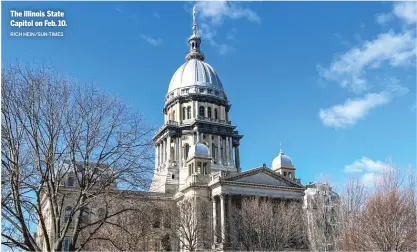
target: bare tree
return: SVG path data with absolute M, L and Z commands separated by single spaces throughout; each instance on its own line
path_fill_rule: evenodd
M 140 203 L 140 205 L 136 211 L 123 212 L 123 214 L 113 217 L 111 221 L 114 223 L 118 223 L 119 225 L 112 225 L 106 224 L 98 231 L 87 245 L 86 249 L 89 249 L 99 251 L 137 251 L 158 250 L 159 246 L 159 243 L 166 243 L 161 245 L 162 249 L 166 251 L 172 250 L 171 241 L 172 236 L 170 226 L 170 218 L 164 212 L 169 204 L 164 202 L 157 204 L 146 200 Z M 157 213 L 164 213 L 161 215 Z M 156 242 L 158 245 L 154 246 Z
M 212 239 L 211 228 L 211 210 L 209 202 L 198 198 L 191 198 L 189 199 L 185 199 L 172 206 L 171 222 L 172 231 L 179 241 L 182 248 L 188 251 L 195 251 L 198 249 L 210 249 Z
M 399 170 L 391 164 L 390 168 L 384 171 L 381 177 L 375 181 L 374 185 L 368 189 L 368 193 L 359 183 L 352 183 L 348 184 L 350 194 L 342 197 L 344 204 L 341 205 L 340 232 L 339 243 L 340 249 L 350 251 L 354 250 L 363 251 L 379 250 L 380 251 L 413 251 L 417 250 L 417 219 L 415 174 L 410 175 L 406 181 Z
M 274 251 L 290 249 L 301 249 L 306 248 L 307 238 L 305 223 L 301 203 L 293 201 L 288 202 L 282 201 L 275 201 L 271 199 L 265 200 L 260 200 L 255 198 L 243 199 L 241 206 L 234 210 L 233 218 L 231 228 L 230 242 L 232 247 L 236 249 L 243 249 L 248 251 L 253 250 Z
M 72 237 L 68 248 L 72 251 L 81 251 L 98 230 L 112 218 L 126 211 L 135 210 L 135 206 L 113 208 L 114 201 L 123 197 L 124 191 L 117 188 L 146 190 L 152 169 L 152 160 L 150 134 L 152 130 L 145 122 L 141 115 L 131 113 L 127 107 L 118 100 L 102 94 L 94 87 L 74 87 L 69 81 L 54 74 L 48 68 L 23 68 L 18 64 L 2 70 L 2 218 L 2 244 L 9 247 L 32 251 L 41 251 L 43 246 L 47 251 L 61 251 L 65 237 Z M 103 207 L 103 217 L 85 220 L 85 216 L 92 216 L 98 201 Z M 32 232 L 38 230 L 36 238 Z

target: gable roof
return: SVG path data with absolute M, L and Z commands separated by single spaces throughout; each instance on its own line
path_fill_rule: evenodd
M 296 181 L 283 176 L 273 171 L 265 166 L 252 169 L 236 174 L 231 174 L 223 179 L 226 181 L 242 182 L 251 183 L 256 183 L 263 184 L 258 180 L 264 180 L 266 184 L 271 184 L 271 182 L 275 181 L 276 185 L 285 185 L 290 187 L 303 188 L 305 187 Z

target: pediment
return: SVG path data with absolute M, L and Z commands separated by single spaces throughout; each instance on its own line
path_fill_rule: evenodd
M 258 168 L 256 169 L 250 170 L 230 177 L 225 180 L 229 181 L 247 183 L 253 184 L 266 185 L 276 186 L 297 187 L 303 187 L 295 182 L 291 181 L 272 171 L 268 169 L 264 168 Z

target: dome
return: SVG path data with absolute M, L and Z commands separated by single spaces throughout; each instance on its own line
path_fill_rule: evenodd
M 294 168 L 293 162 L 292 161 L 290 157 L 286 155 L 282 152 L 280 152 L 278 156 L 273 160 L 272 165 L 272 169 L 274 169 L 275 170 L 283 167 L 284 168 Z
M 192 58 L 184 63 L 184 64 L 177 69 L 172 78 L 169 85 L 168 93 L 178 89 L 186 87 L 197 86 L 205 88 L 210 88 L 220 90 L 224 89 L 223 88 L 222 84 L 217 74 L 213 68 L 207 63 L 198 59 Z
M 209 149 L 205 144 L 201 143 L 196 143 L 195 145 L 191 146 L 188 153 L 188 157 L 198 156 L 202 156 L 205 157 L 209 156 Z

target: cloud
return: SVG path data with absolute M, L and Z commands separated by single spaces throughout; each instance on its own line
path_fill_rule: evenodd
M 375 184 L 375 182 L 382 176 L 375 174 L 377 173 L 366 173 L 362 175 L 361 182 L 366 186 L 371 186 Z
M 417 20 L 417 3 L 414 1 L 410 1 L 406 2 L 396 2 L 394 5 L 393 14 L 394 12 L 395 16 L 403 21 L 408 24 L 415 24 Z
M 336 105 L 330 108 L 326 109 L 320 109 L 319 116 L 321 120 L 324 125 L 336 128 L 346 128 L 344 127 L 355 125 L 357 121 L 363 118 L 368 114 L 370 110 L 378 106 L 385 104 L 389 102 L 389 98 L 386 93 L 368 93 L 365 97 L 357 99 L 348 99 L 345 103 L 340 105 Z
M 248 8 L 241 7 L 239 4 L 231 2 L 223 1 L 206 1 L 202 2 L 196 2 L 196 8 L 199 14 L 204 19 L 210 19 L 211 22 L 215 24 L 222 24 L 224 20 L 228 18 L 231 19 L 236 19 L 245 18 L 250 21 L 260 23 L 261 21 L 260 17 L 253 11 Z
M 115 8 L 115 10 L 121 13 L 124 12 L 119 8 Z
M 376 21 L 380 24 L 386 24 L 392 21 L 396 18 L 408 25 L 414 24 L 416 23 L 417 15 L 417 6 L 416 2 L 412 1 L 409 1 L 405 2 L 397 2 L 393 4 L 393 9 L 391 12 L 387 13 L 380 13 L 376 15 Z
M 162 39 L 158 38 L 154 38 L 150 36 L 143 34 L 139 35 L 146 41 L 150 44 L 156 46 L 160 45 L 162 43 Z
M 389 163 L 386 163 L 378 160 L 376 161 L 364 156 L 362 158 L 355 161 L 351 164 L 345 166 L 344 168 L 344 172 L 351 173 L 364 172 L 381 173 L 385 171 L 391 167 Z
M 260 23 L 261 19 L 255 12 L 248 8 L 244 7 L 240 4 L 232 2 L 222 1 L 209 1 L 205 2 L 197 2 L 196 5 L 197 16 L 201 35 L 204 41 L 208 41 L 210 45 L 217 50 L 219 54 L 226 54 L 235 51 L 234 46 L 230 44 L 230 40 L 233 40 L 237 30 L 233 28 L 226 36 L 226 40 L 229 40 L 229 43 L 225 43 L 219 42 L 218 35 L 218 31 L 226 20 L 232 20 L 245 19 L 256 23 Z
M 160 18 L 160 17 L 159 13 L 158 13 L 154 11 L 153 14 L 154 17 L 159 18 Z
M 389 171 L 392 167 L 390 162 L 384 162 L 377 160 L 375 161 L 365 156 L 360 159 L 356 160 L 351 164 L 344 166 L 344 172 L 349 173 L 355 173 L 360 174 L 362 183 L 367 186 L 372 185 L 380 178 L 383 172 Z
M 379 93 L 369 93 L 364 96 L 360 98 L 353 99 L 349 98 L 342 104 L 335 105 L 329 108 L 325 109 L 320 109 L 319 113 L 319 117 L 324 125 L 335 128 L 346 128 L 355 125 L 359 120 L 364 118 L 373 109 L 379 106 L 389 103 L 394 97 L 403 95 L 409 92 L 407 88 L 397 84 L 398 80 L 394 78 L 390 80 L 392 82 L 385 89 L 385 90 Z
M 385 63 L 389 63 L 391 67 L 407 66 L 411 64 L 415 58 L 416 52 L 416 41 L 415 34 L 411 31 L 407 31 L 403 33 L 396 33 L 390 31 L 378 35 L 376 39 L 370 41 L 366 41 L 361 47 L 355 47 L 335 58 L 328 68 L 318 66 L 319 74 L 327 80 L 339 82 L 341 87 L 346 88 L 354 92 L 359 93 L 369 89 L 366 73 L 366 70 L 380 68 Z

